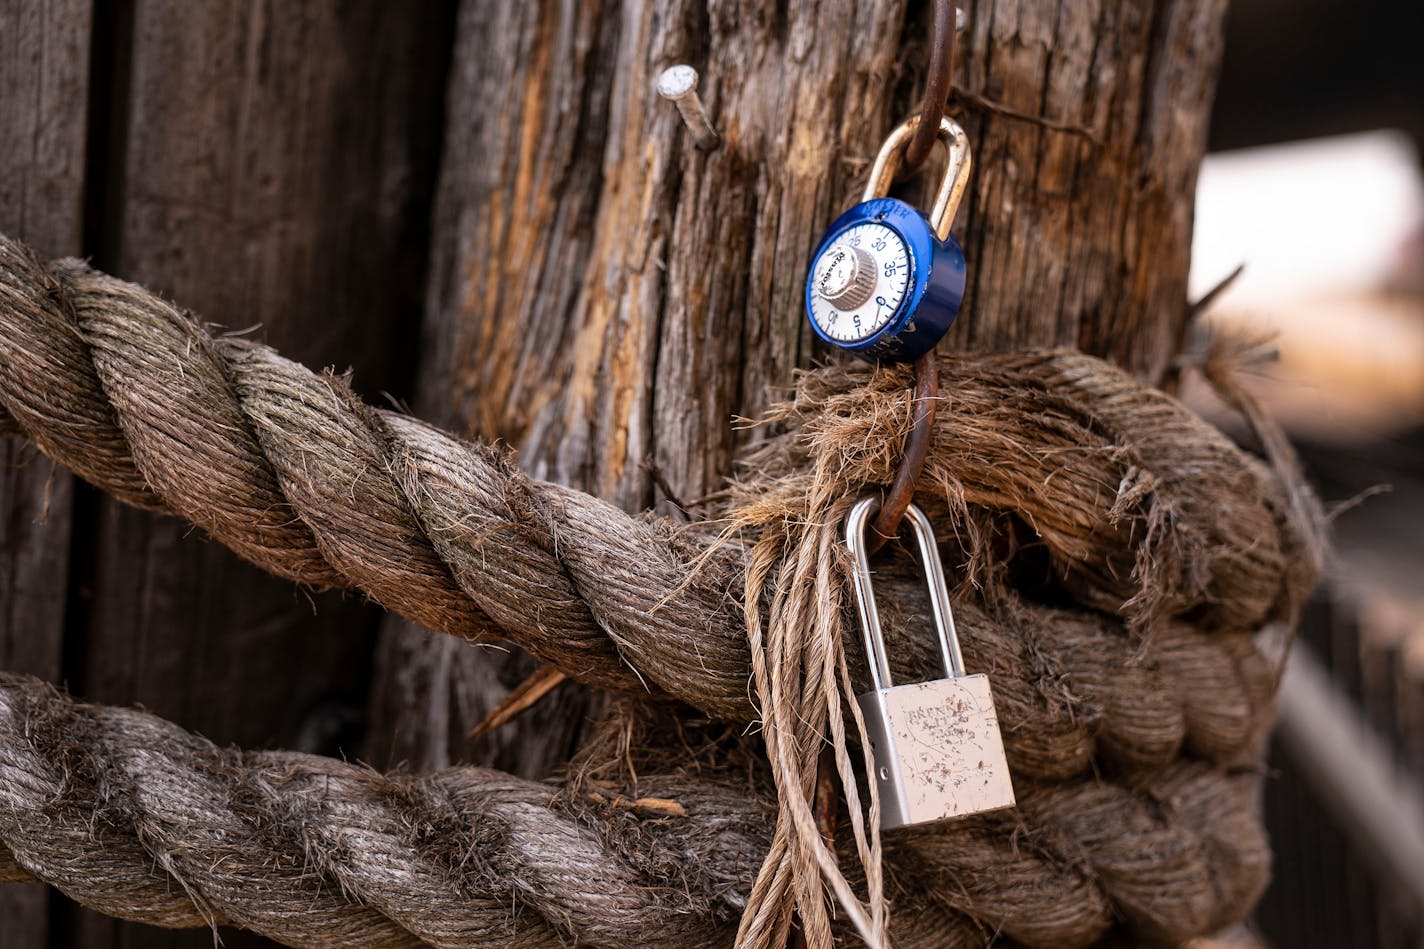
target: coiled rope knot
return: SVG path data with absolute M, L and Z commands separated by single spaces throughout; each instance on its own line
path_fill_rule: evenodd
M 1276 679 L 1252 634 L 1294 619 L 1317 569 L 1316 519 L 1309 495 L 1239 450 L 1172 399 L 1079 352 L 943 357 L 945 392 L 920 496 L 962 581 L 955 605 L 967 664 L 991 675 L 1020 804 L 1015 810 L 887 839 L 887 887 L 896 946 L 977 946 L 995 931 L 1024 946 L 1086 946 L 1120 931 L 1140 941 L 1177 943 L 1245 915 L 1263 886 L 1269 860 L 1252 797 Z M 630 515 L 577 491 L 528 479 L 504 454 L 361 402 L 340 378 L 313 373 L 250 341 L 215 335 L 158 296 L 69 260 L 45 263 L 17 242 L 0 237 L 0 428 L 25 435 L 51 458 L 129 503 L 182 516 L 251 561 L 299 583 L 360 589 L 390 609 L 442 633 L 510 641 L 595 687 L 683 701 L 724 722 L 754 721 L 747 622 L 738 601 L 754 549 L 776 549 L 765 594 L 747 616 L 774 616 L 781 567 L 798 553 L 790 527 L 890 477 L 911 417 L 901 374 L 855 366 L 820 370 L 801 377 L 793 399 L 766 413 L 771 431 L 745 459 L 723 517 L 690 526 Z M 101 911 L 170 926 L 229 920 L 295 945 L 726 945 L 774 834 L 766 773 L 679 775 L 671 748 L 650 748 L 635 791 L 679 802 L 681 813 L 649 813 L 590 800 L 576 779 L 561 790 L 469 768 L 428 776 L 386 775 L 308 756 L 225 751 L 142 713 L 78 705 L 30 681 L 6 676 L 0 688 L 0 877 L 39 877 Z M 891 557 L 882 598 L 894 672 L 909 679 L 935 668 L 925 612 L 902 563 Z M 855 689 L 866 688 L 855 635 L 842 636 Z

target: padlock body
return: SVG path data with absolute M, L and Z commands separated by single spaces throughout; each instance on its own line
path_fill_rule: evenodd
M 961 306 L 966 283 L 966 267 L 963 251 L 952 236 L 941 242 L 923 214 L 905 202 L 889 197 L 868 200 L 843 213 L 829 228 L 813 255 L 805 292 L 805 308 L 814 332 L 825 341 L 871 361 L 911 362 L 934 347 L 949 330 Z M 850 312 L 839 312 L 823 298 L 824 285 L 816 276 L 825 272 L 822 259 L 845 243 L 845 236 L 863 232 L 872 239 L 880 228 L 887 245 L 864 258 L 876 269 L 889 264 L 903 266 L 906 270 L 894 269 L 895 279 L 886 278 Z M 854 319 L 866 332 L 848 332 Z M 894 299 L 897 293 L 899 298 L 892 307 L 880 304 Z M 906 263 L 900 264 L 902 250 Z
M 957 817 L 1013 806 L 1015 799 L 987 675 L 977 674 L 879 689 L 857 697 L 870 738 L 873 773 L 879 787 L 882 829 L 938 822 Z

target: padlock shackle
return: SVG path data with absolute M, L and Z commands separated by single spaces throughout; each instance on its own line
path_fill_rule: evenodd
M 948 239 L 953 220 L 966 190 L 972 166 L 972 159 L 967 136 L 961 127 L 949 117 L 942 117 L 938 134 L 948 148 L 948 161 L 928 219 L 938 239 L 943 242 Z M 912 117 L 893 130 L 883 144 L 878 154 L 862 197 L 863 202 L 887 196 L 905 150 L 916 128 L 918 117 Z
M 869 520 L 880 507 L 879 497 L 871 495 L 857 502 L 846 519 L 846 541 L 853 558 L 853 584 L 874 688 L 880 690 L 894 687 L 875 598 L 869 562 L 866 532 Z M 923 565 L 945 673 L 950 679 L 966 675 L 950 605 L 947 587 L 934 533 L 928 519 L 918 507 L 911 503 L 904 514 L 913 528 Z

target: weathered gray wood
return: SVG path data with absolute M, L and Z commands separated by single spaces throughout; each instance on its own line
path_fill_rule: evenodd
M 405 5 L 331 0 L 300 4 L 140 0 L 100 42 L 112 43 L 115 142 L 99 164 L 107 194 L 95 262 L 112 273 L 159 289 L 209 320 L 238 331 L 260 326 L 260 337 L 308 364 L 354 367 L 356 387 L 372 400 L 408 386 L 420 303 L 426 224 L 437 159 L 442 95 L 453 11 L 440 4 Z M 158 518 L 102 501 L 92 535 L 77 539 L 95 551 L 73 690 L 99 702 L 140 703 L 220 742 L 338 751 L 344 720 L 363 713 L 379 613 L 356 598 L 307 594 L 246 564 L 176 520 Z M 85 912 L 72 922 L 75 946 L 210 946 L 212 935 L 201 931 L 167 933 L 106 920 Z M 249 937 L 223 934 L 227 944 L 258 944 Z
M 51 256 L 81 252 L 90 12 L 89 0 L 69 0 L 44 4 L 16 0 L 0 0 L 0 232 L 17 235 Z M 22 671 L 56 681 L 61 674 L 73 483 L 68 473 L 56 472 L 29 447 L 6 438 L 0 441 L 0 669 Z M 50 892 L 39 886 L 0 886 L 0 949 L 42 949 L 50 944 Z
M 56 256 L 80 252 L 85 161 L 90 25 L 91 16 L 89 0 L 56 0 L 41 4 L 15 0 L 0 1 L 0 127 L 5 131 L 0 140 L 0 217 L 6 233 L 17 234 L 44 253 Z
M 538 476 L 585 488 L 632 509 L 658 500 L 646 463 L 652 460 L 685 500 L 716 489 L 741 438 L 729 420 L 755 413 L 815 355 L 800 307 L 804 269 L 815 240 L 837 212 L 853 202 L 883 135 L 918 102 L 928 6 L 867 0 L 748 4 L 675 0 L 623 5 L 467 0 L 462 7 L 434 237 L 419 410 L 449 425 L 510 442 Z M 1083 127 L 1082 134 L 961 108 L 978 166 L 957 228 L 970 260 L 970 296 L 946 346 L 994 349 L 1063 344 L 1110 356 L 1148 379 L 1162 376 L 1183 331 L 1193 189 L 1220 52 L 1224 2 L 1053 3 L 973 3 L 956 77 L 961 88 L 1032 116 Z M 381 659 L 379 732 L 390 737 L 402 722 L 440 722 L 440 731 L 409 729 L 389 754 L 424 764 L 464 754 L 537 774 L 577 740 L 581 719 L 544 708 L 507 727 L 497 746 L 467 747 L 459 739 L 526 665 L 495 654 L 449 662 L 452 648 L 392 624 Z M 693 64 L 722 144 L 707 154 L 694 149 L 674 108 L 653 92 L 658 71 L 679 61 Z
M 262 337 L 294 358 L 316 365 L 354 366 L 357 387 L 374 398 L 399 380 L 396 357 L 413 324 L 421 263 L 422 176 L 429 176 L 441 81 L 440 18 L 425 11 L 400 12 L 383 4 L 322 3 L 275 7 L 248 3 L 141 2 L 134 8 L 131 87 L 121 155 L 108 156 L 117 191 L 104 268 L 164 291 L 212 322 L 240 331 L 260 326 Z M 303 594 L 240 563 L 175 520 L 156 519 L 106 502 L 98 520 L 99 546 L 86 665 L 86 694 L 105 701 L 140 701 L 220 741 L 293 743 L 302 716 L 329 690 L 363 696 L 360 682 L 348 682 L 350 664 L 359 662 L 375 613 L 354 601 L 319 596 L 315 612 Z

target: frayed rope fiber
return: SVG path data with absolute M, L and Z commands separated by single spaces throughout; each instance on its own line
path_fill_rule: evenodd
M 1264 884 L 1269 855 L 1250 799 L 1272 710 L 1276 670 L 1255 645 L 1256 629 L 1294 621 L 1319 561 L 1314 505 L 1306 492 L 1240 451 L 1173 400 L 1090 356 L 1055 352 L 941 358 L 945 396 L 920 496 L 960 582 L 954 605 L 969 669 L 990 673 L 1020 805 L 1012 811 L 886 838 L 885 885 L 895 946 L 981 945 L 996 931 L 1025 946 L 1087 946 L 1116 932 L 1140 941 L 1176 943 L 1244 916 Z M 596 688 L 681 700 L 725 722 L 759 721 L 747 619 L 777 620 L 807 574 L 786 571 L 825 540 L 802 532 L 813 498 L 851 498 L 891 478 L 911 415 L 902 371 L 838 366 L 805 375 L 740 468 L 728 510 L 695 525 L 631 515 L 579 492 L 527 478 L 507 455 L 360 402 L 341 378 L 313 373 L 248 340 L 216 336 L 157 296 L 68 259 L 49 263 L 0 236 L 0 430 L 22 433 L 51 458 L 131 504 L 183 516 L 252 562 L 305 585 L 353 588 L 426 627 L 475 640 L 508 640 Z M 371 945 L 486 945 L 413 929 L 382 901 L 400 898 L 380 873 L 346 873 L 355 839 L 319 828 L 332 813 L 364 821 L 362 792 L 392 808 L 406 789 L 448 779 L 351 772 L 315 813 L 286 800 L 185 824 L 166 810 L 229 806 L 247 780 L 269 787 L 263 768 L 350 768 L 302 756 L 219 751 L 165 723 L 152 724 L 172 747 L 132 746 L 92 722 L 135 713 L 75 706 L 29 682 L 7 679 L 0 748 L 0 876 L 22 869 L 105 911 L 177 926 L 227 919 L 297 945 L 358 944 L 327 935 L 346 911 Z M 470 816 L 396 820 L 415 835 L 388 867 L 401 885 L 471 909 L 508 944 L 710 945 L 730 942 L 777 823 L 764 774 L 754 796 L 705 775 L 675 778 L 685 817 L 569 812 L 607 851 L 664 873 L 629 885 L 717 878 L 717 887 L 666 900 L 668 920 L 645 919 L 649 935 L 612 937 L 611 897 L 575 893 L 556 907 L 524 876 L 538 842 L 514 833 L 491 842 Z M 927 608 L 908 559 L 894 552 L 877 572 L 893 671 L 905 682 L 936 668 Z M 293 866 L 342 907 L 309 924 L 280 911 L 276 923 L 236 904 L 286 894 L 280 841 L 289 833 L 304 847 Z M 247 863 L 224 876 L 225 859 L 187 866 L 184 835 L 233 835 L 246 830 Z M 703 834 L 696 795 L 733 801 L 741 830 L 711 839 Z M 867 688 L 858 636 L 842 610 L 817 619 L 839 629 L 852 689 Z M 400 862 L 439 859 L 452 847 L 478 867 L 499 899 L 454 874 Z M 665 860 L 646 851 L 660 820 L 692 840 Z M 551 789 L 528 784 L 530 820 L 558 812 Z M 745 614 L 740 599 L 756 551 L 765 585 Z M 790 906 L 783 886 L 760 943 L 784 931 Z M 133 837 L 135 848 L 103 850 L 99 825 Z M 132 905 L 106 899 L 85 882 L 92 871 L 106 892 L 133 892 Z M 470 781 L 527 787 L 509 776 L 464 770 Z M 865 855 L 841 848 L 854 884 Z M 197 783 L 170 777 L 197 763 L 208 769 Z M 528 943 L 510 942 L 510 926 L 528 925 Z M 655 935 L 684 921 L 691 935 Z M 841 568 L 823 559 L 819 583 Z M 37 720 L 58 729 L 41 741 Z

